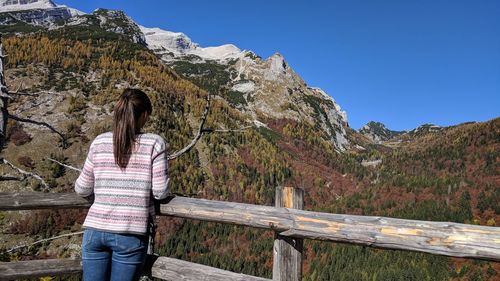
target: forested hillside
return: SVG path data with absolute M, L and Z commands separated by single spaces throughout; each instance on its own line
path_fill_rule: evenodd
M 45 159 L 51 157 L 73 166 L 82 167 L 91 139 L 100 133 L 110 129 L 113 104 L 123 88 L 131 86 L 145 90 L 153 100 L 153 114 L 146 130 L 164 136 L 173 152 L 185 146 L 193 138 L 209 90 L 213 97 L 206 126 L 213 129 L 251 127 L 241 132 L 205 134 L 194 149 L 169 163 L 172 192 L 203 198 L 268 205 L 273 205 L 275 185 L 292 185 L 305 190 L 305 209 L 325 212 L 384 216 L 498 226 L 500 217 L 500 118 L 481 123 L 463 124 L 426 134 L 412 136 L 410 140 L 391 147 L 373 143 L 352 129 L 346 130 L 350 141 L 363 147 L 340 152 L 321 128 L 304 120 L 258 116 L 263 125 L 256 126 L 244 110 L 236 110 L 229 92 L 222 91 L 213 75 L 189 76 L 186 68 L 179 74 L 143 45 L 98 25 L 85 26 L 71 25 L 51 30 L 26 30 L 26 26 L 19 25 L 23 34 L 14 34 L 14 26 L 1 26 L 0 31 L 7 34 L 3 39 L 7 62 L 7 84 L 14 88 L 24 84 L 24 91 L 38 95 L 15 97 L 8 109 L 18 115 L 51 123 L 68 138 L 68 147 L 63 147 L 59 136 L 41 127 L 9 121 L 8 146 L 3 151 L 3 157 L 27 170 L 41 175 L 51 185 L 47 191 L 32 177 L 18 182 L 0 182 L 0 191 L 72 192 L 77 173 Z M 500 280 L 500 263 L 456 259 L 419 253 L 374 249 L 366 247 L 311 241 L 305 241 L 304 280 Z M 270 277 L 272 270 L 272 243 L 274 233 L 236 226 L 161 217 L 156 238 L 156 253 L 254 275 Z M 0 212 L 2 251 L 21 243 L 79 230 L 87 211 L 73 210 L 25 212 Z M 81 237 L 65 238 L 1 256 L 4 261 L 45 257 L 59 258 L 78 255 Z M 15 174 L 14 170 L 2 165 L 0 169 L 1 174 Z M 362 165 L 363 161 L 382 160 L 373 165 Z

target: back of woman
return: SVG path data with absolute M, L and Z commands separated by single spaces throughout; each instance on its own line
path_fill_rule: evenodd
M 82 249 L 84 280 L 138 280 L 146 256 L 148 219 L 153 213 L 152 198 L 159 199 L 166 197 L 168 189 L 166 146 L 163 138 L 155 134 L 145 134 L 140 131 L 151 113 L 151 104 L 148 97 L 141 91 L 133 89 L 126 89 L 115 106 L 113 131 L 98 135 L 91 145 L 83 170 L 75 184 L 75 191 L 82 196 L 94 195 L 94 202 L 90 208 L 83 226 L 84 230 Z

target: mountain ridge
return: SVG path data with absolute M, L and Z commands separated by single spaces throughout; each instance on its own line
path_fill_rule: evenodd
M 58 19 L 50 19 L 45 22 L 45 26 L 51 29 L 59 29 L 66 25 L 98 25 L 108 31 L 124 35 L 129 38 L 132 42 L 141 44 L 147 47 L 157 54 L 166 63 L 182 74 L 186 68 L 185 78 L 192 81 L 212 79 L 213 70 L 217 68 L 217 75 L 224 78 L 216 84 L 204 89 L 220 95 L 229 100 L 242 112 L 251 115 L 251 119 L 259 121 L 258 118 L 281 118 L 306 121 L 314 126 L 319 126 L 323 132 L 325 138 L 334 143 L 338 151 L 344 151 L 350 147 L 347 131 L 348 126 L 347 115 L 340 107 L 333 98 L 320 89 L 307 86 L 303 79 L 290 68 L 281 54 L 276 53 L 264 60 L 251 51 L 242 51 L 234 45 L 230 44 L 211 47 L 202 47 L 195 43 L 183 33 L 166 31 L 156 28 L 148 28 L 141 26 L 135 22 L 123 12 L 104 9 L 96 9 L 92 14 L 66 15 L 62 15 L 63 23 Z M 193 76 L 193 68 L 208 68 Z

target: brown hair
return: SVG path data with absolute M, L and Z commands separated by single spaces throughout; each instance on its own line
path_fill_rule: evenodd
M 143 92 L 141 90 L 128 88 L 124 90 L 116 104 L 114 110 L 113 133 L 113 149 L 115 162 L 119 167 L 123 169 L 127 166 L 134 144 L 136 138 L 136 134 L 140 133 L 140 118 L 144 112 L 151 114 L 152 110 L 151 102 L 147 95 Z

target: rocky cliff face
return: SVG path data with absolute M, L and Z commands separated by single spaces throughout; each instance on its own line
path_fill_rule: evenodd
M 5 25 L 12 25 L 20 23 L 24 23 L 32 25 L 48 27 L 52 27 L 57 24 L 74 16 L 83 15 L 84 13 L 75 9 L 62 5 L 57 5 L 50 0 L 0 0 L 0 24 Z
M 344 150 L 349 147 L 346 129 L 348 125 L 346 113 L 342 110 L 335 100 L 319 88 L 309 87 L 301 77 L 291 69 L 283 56 L 277 52 L 267 59 L 263 59 L 251 51 L 242 50 L 231 44 L 213 47 L 202 47 L 183 33 L 166 31 L 156 28 L 150 28 L 140 27 L 146 38 L 147 46 L 161 57 L 164 62 L 170 65 L 187 79 L 209 79 L 216 76 L 215 88 L 212 82 L 208 90 L 215 92 L 226 92 L 226 96 L 233 105 L 241 111 L 249 114 L 254 121 L 261 117 L 277 119 L 289 119 L 306 122 L 321 129 L 327 138 L 331 140 L 340 151 Z
M 379 144 L 385 141 L 387 141 L 400 134 L 405 133 L 404 131 L 394 131 L 387 128 L 383 123 L 372 121 L 370 121 L 359 130 L 359 132 L 374 142 Z
M 66 8 L 60 8 L 56 7 L 51 9 L 38 9 L 18 11 L 13 11 L 8 13 L 8 16 L 4 13 L 0 14 L 0 24 L 4 25 L 8 25 L 15 24 L 18 22 L 23 22 L 29 24 L 43 26 L 50 26 L 60 21 L 70 18 L 72 15 L 70 11 Z

